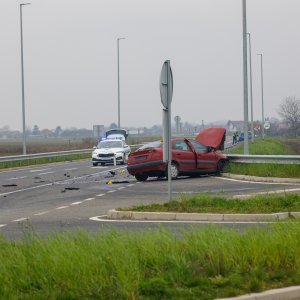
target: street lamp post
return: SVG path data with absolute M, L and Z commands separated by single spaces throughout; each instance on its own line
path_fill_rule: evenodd
M 124 38 L 117 38 L 117 54 L 118 70 L 118 128 L 120 128 L 120 78 L 119 61 L 119 41 L 123 39 L 126 39 Z
M 249 40 L 249 57 L 250 75 L 250 89 L 251 107 L 251 126 L 252 140 L 252 144 L 254 141 L 254 132 L 253 115 L 253 97 L 252 80 L 252 64 L 251 47 L 251 37 L 250 33 L 247 33 Z
M 264 121 L 265 123 L 264 114 L 264 98 L 263 81 L 263 54 L 256 54 L 260 56 L 261 66 L 261 90 L 262 106 L 262 137 L 264 140 Z
M 20 4 L 20 24 L 21 42 L 21 72 L 22 90 L 22 119 L 23 137 L 23 155 L 26 155 L 26 135 L 25 116 L 25 98 L 24 79 L 24 68 L 23 49 L 23 37 L 22 18 L 22 8 L 24 5 L 28 5 L 31 3 L 24 3 Z
M 249 154 L 248 133 L 248 92 L 247 63 L 247 34 L 246 36 L 247 31 L 246 12 L 246 0 L 243 0 L 243 6 L 242 4 L 243 14 L 243 76 L 244 96 L 244 154 Z

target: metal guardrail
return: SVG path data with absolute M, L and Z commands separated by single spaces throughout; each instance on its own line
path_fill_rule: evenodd
M 234 162 L 245 163 L 267 163 L 288 164 L 300 164 L 300 155 L 251 155 L 229 154 L 225 154 L 229 159 Z M 81 150 L 75 150 L 55 152 L 43 153 L 23 155 L 9 156 L 0 157 L 0 162 L 6 162 L 24 160 L 28 160 L 40 158 L 71 155 L 92 153 L 93 149 L 83 149 Z M 143 144 L 129 146 L 134 147 L 138 147 Z
M 4 156 L 0 157 L 0 162 L 20 161 L 21 160 L 28 160 L 40 158 L 46 158 L 50 157 L 63 156 L 81 154 L 85 154 L 92 153 L 93 149 L 92 148 L 90 149 L 72 150 L 56 152 L 41 153 L 35 154 L 20 155 L 8 156 Z M 130 145 L 130 147 L 138 147 L 142 145 L 143 144 L 139 144 L 135 145 Z
M 300 164 L 300 155 L 250 155 L 230 154 L 226 154 L 226 155 L 230 160 L 230 161 L 242 163 L 266 163 L 285 164 Z
M 92 152 L 92 149 L 84 149 L 80 150 L 74 150 L 66 151 L 54 152 L 44 153 L 32 154 L 24 155 L 6 156 L 0 157 L 0 162 L 18 161 L 21 160 L 28 160 L 40 158 L 44 158 L 60 156 L 72 155 L 90 153 Z

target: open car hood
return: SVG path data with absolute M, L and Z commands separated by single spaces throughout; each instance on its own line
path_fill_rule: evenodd
M 226 134 L 226 129 L 224 128 L 207 128 L 202 131 L 196 136 L 195 140 L 201 143 L 206 146 L 210 146 L 217 150 L 224 150 L 224 145 Z

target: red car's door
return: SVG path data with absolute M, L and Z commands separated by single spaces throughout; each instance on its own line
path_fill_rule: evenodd
M 172 144 L 172 160 L 176 161 L 178 163 L 180 171 L 192 171 L 196 169 L 196 159 L 195 154 L 184 140 L 174 140 Z
M 198 142 L 194 140 L 189 140 L 196 154 L 197 160 L 197 168 L 198 170 L 209 171 L 215 171 L 217 167 L 217 158 L 215 152 L 211 151 L 208 151 L 208 147 L 205 146 Z

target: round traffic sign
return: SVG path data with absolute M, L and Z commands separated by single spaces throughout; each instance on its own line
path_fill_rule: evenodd
M 166 108 L 167 109 L 171 103 L 173 94 L 173 81 L 172 70 L 170 66 L 170 61 L 168 60 L 166 61 L 165 61 L 162 67 L 160 78 L 160 91 L 161 101 L 165 109 Z

